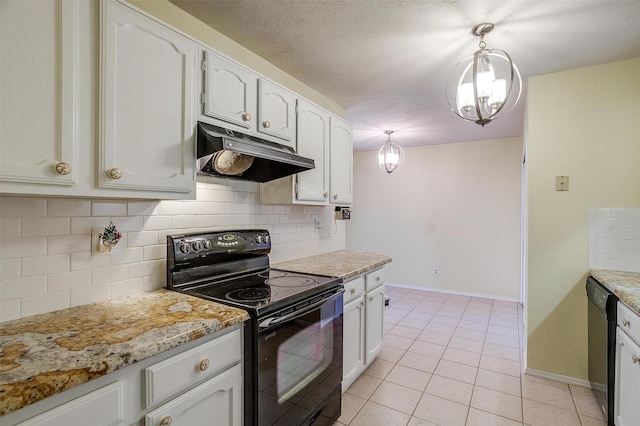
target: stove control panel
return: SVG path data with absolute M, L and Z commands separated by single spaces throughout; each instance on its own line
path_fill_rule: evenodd
M 182 264 L 200 260 L 218 255 L 241 254 L 268 254 L 271 247 L 271 240 L 268 230 L 239 230 L 233 231 L 185 234 L 181 235 L 167 236 L 168 252 L 168 259 L 170 263 L 178 263 Z

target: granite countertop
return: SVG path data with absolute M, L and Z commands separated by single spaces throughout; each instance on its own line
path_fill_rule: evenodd
M 625 304 L 640 315 L 640 273 L 608 270 L 592 269 L 589 274 L 592 276 L 612 292 Z
M 204 336 L 249 319 L 247 311 L 226 306 L 172 291 L 158 290 L 76 307 L 2 323 L 0 327 L 0 416 L 38 401 Z
M 319 275 L 340 277 L 344 280 L 346 280 L 389 263 L 393 260 L 388 256 L 370 252 L 360 252 L 345 250 L 341 250 L 324 254 L 275 264 L 271 265 L 272 268 L 296 272 L 306 273 Z

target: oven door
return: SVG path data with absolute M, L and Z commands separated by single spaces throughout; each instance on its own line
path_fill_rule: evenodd
M 343 295 L 344 289 L 340 289 L 303 308 L 290 312 L 286 310 L 258 320 L 259 327 L 257 348 L 258 374 L 258 425 L 282 425 L 333 424 L 340 415 L 341 405 L 343 310 Z

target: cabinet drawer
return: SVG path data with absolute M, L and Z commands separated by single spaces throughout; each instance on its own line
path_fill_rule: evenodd
M 636 343 L 636 344 L 640 344 L 640 315 L 636 313 L 629 308 L 621 302 L 619 302 L 617 310 L 617 322 L 618 326 L 628 334 Z
M 377 270 L 366 275 L 366 290 L 367 292 L 380 286 L 380 285 L 384 284 L 385 280 L 385 272 L 384 268 L 382 268 Z
M 345 291 L 344 296 L 344 305 L 364 294 L 365 286 L 365 280 L 363 276 L 358 277 L 345 283 L 344 284 Z
M 112 426 L 121 424 L 124 418 L 123 399 L 123 388 L 122 383 L 116 382 L 66 403 L 44 413 L 19 424 L 19 426 L 53 425 L 81 425 Z
M 196 383 L 217 373 L 220 368 L 231 364 L 241 359 L 241 335 L 239 329 L 212 341 L 153 365 L 145 369 L 146 389 L 146 403 L 147 408 L 159 401 L 178 393 Z

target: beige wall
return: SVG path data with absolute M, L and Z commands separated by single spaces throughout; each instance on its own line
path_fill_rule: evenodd
M 504 139 L 418 147 L 405 150 L 405 162 L 389 176 L 378 168 L 375 152 L 356 152 L 354 156 L 354 190 L 353 217 L 347 227 L 347 247 L 355 250 L 374 251 L 389 255 L 394 259 L 388 268 L 388 281 L 395 284 L 417 288 L 433 288 L 449 291 L 478 294 L 514 300 L 520 300 L 520 247 L 522 138 Z M 402 144 L 402 137 L 399 133 L 394 139 L 396 143 Z M 435 267 L 439 268 L 439 277 L 431 273 Z
M 588 269 L 588 208 L 640 207 L 640 58 L 620 62 L 530 78 L 528 85 L 527 179 L 528 183 L 528 291 L 527 298 L 528 368 L 587 380 L 587 301 L 584 285 Z M 569 175 L 570 187 L 568 192 L 555 192 L 556 175 Z
M 194 38 L 209 47 L 225 55 L 258 73 L 276 82 L 335 114 L 344 118 L 345 114 L 344 108 L 325 96 L 284 72 L 256 54 L 237 43 L 188 14 L 166 0 L 129 0 L 128 2 L 138 8 Z

